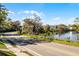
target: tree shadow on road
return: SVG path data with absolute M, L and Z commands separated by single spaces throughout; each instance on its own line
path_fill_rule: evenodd
M 39 43 L 43 42 L 39 40 L 34 38 L 33 39 L 25 38 L 26 37 L 22 38 L 23 37 L 19 38 L 0 38 L 0 41 L 8 44 L 15 45 L 23 46 L 28 45 L 37 45 L 37 43 Z

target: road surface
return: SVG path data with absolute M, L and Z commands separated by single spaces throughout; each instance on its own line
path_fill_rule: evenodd
M 27 48 L 33 51 L 34 52 L 35 52 L 40 56 L 79 56 L 79 47 L 73 47 L 71 46 L 69 47 L 65 45 L 62 46 L 61 44 L 51 43 L 37 43 L 37 45 L 31 45 L 21 46 L 21 48 L 27 50 Z M 56 44 L 56 45 L 55 46 L 55 44 Z
M 17 46 L 17 48 L 12 47 L 11 45 L 6 43 L 6 45 L 8 48 L 9 49 L 12 51 L 14 51 L 16 54 L 22 56 L 20 55 L 24 56 L 22 55 L 26 56 L 30 56 L 28 55 L 33 56 L 79 56 L 79 47 L 70 46 L 62 44 L 55 43 L 51 42 L 53 43 L 45 42 L 41 42 L 37 43 L 37 42 L 34 44 L 29 44 L 27 42 L 25 42 L 23 43 L 27 43 L 26 45 L 22 45 L 21 47 L 21 45 L 23 42 L 17 43 L 19 42 L 14 42 L 18 40 L 19 40 L 19 39 L 14 37 L 15 40 L 12 39 L 14 38 L 10 39 L 9 37 L 9 41 L 10 40 L 16 44 Z M 20 38 L 20 36 L 18 37 Z M 19 43 L 20 45 L 18 45 Z M 22 36 L 22 38 L 23 38 L 23 37 Z M 25 38 L 25 37 L 24 36 L 24 38 Z M 27 39 L 27 38 L 26 37 L 26 39 Z

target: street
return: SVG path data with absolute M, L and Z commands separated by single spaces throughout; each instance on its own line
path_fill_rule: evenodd
M 17 46 L 17 49 L 12 50 L 13 52 L 14 50 L 18 51 L 20 50 L 24 52 L 19 52 L 19 53 L 24 53 L 27 52 L 30 53 L 31 55 L 33 55 L 33 56 L 79 56 L 79 51 L 78 50 L 79 50 L 79 47 L 69 46 L 68 45 L 64 45 L 64 44 L 53 43 L 53 42 L 50 43 L 50 42 L 36 42 L 31 44 L 31 43 L 28 43 L 29 41 L 28 41 L 29 39 L 26 41 L 25 42 L 23 41 L 22 43 L 19 39 L 12 40 L 13 38 L 12 39 L 9 39 L 11 41 L 14 42 L 16 45 Z M 11 48 L 7 48 L 11 50 Z M 17 40 L 19 40 L 18 42 Z M 16 40 L 17 42 L 15 42 Z M 6 46 L 8 46 L 7 44 Z M 25 43 L 27 43 L 25 44 Z M 23 44 L 21 45 L 21 44 Z M 27 42 L 28 41 L 28 42 Z M 10 45 L 10 44 L 9 44 Z M 24 45 L 23 45 L 24 44 Z M 18 53 L 18 52 L 17 53 Z M 19 54 L 18 54 L 19 55 Z M 25 55 L 25 54 L 24 55 Z

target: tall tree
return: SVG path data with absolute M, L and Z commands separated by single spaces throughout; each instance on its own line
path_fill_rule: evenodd
M 27 33 L 38 34 L 41 32 L 42 32 L 42 23 L 40 22 L 41 18 L 35 14 L 34 15 L 33 14 L 34 18 L 26 18 L 24 21 L 23 28 L 23 32 Z
M 11 22 L 12 28 L 14 31 L 19 31 L 20 29 L 20 25 L 21 27 L 20 22 L 21 21 L 13 21 L 15 22 Z
M 74 19 L 74 21 L 77 25 L 79 22 L 79 17 L 78 17 Z
M 1 25 L 2 21 L 6 20 L 8 14 L 8 10 L 3 6 L 5 5 L 0 4 L 0 23 Z
M 0 32 L 6 29 L 4 29 L 4 24 L 3 24 L 6 19 L 7 19 L 8 11 L 4 6 L 5 5 L 0 4 Z
M 46 24 L 44 27 L 44 31 L 46 32 L 50 31 L 50 25 Z
M 74 23 L 75 23 L 72 27 L 75 31 L 79 32 L 79 17 L 77 17 L 74 19 Z

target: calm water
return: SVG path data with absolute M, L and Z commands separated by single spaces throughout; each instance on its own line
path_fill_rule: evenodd
M 79 41 L 79 35 L 76 34 L 79 34 L 79 33 L 73 32 L 67 32 L 69 33 L 61 34 L 55 34 L 49 37 L 54 38 L 52 37 L 63 40 L 69 39 L 71 41 Z

